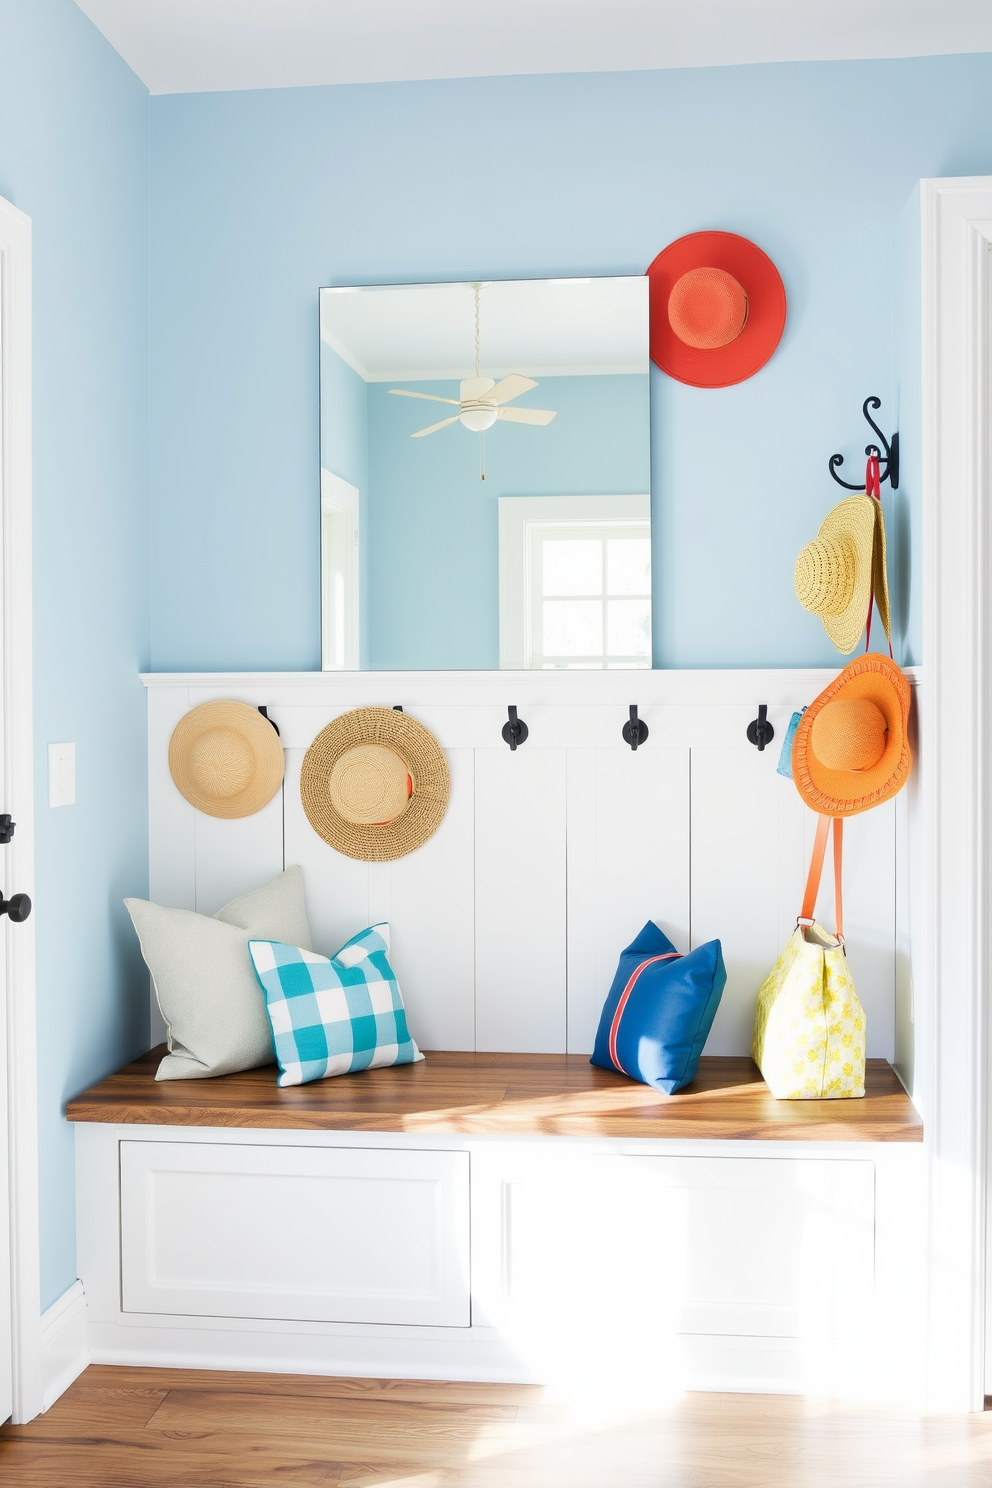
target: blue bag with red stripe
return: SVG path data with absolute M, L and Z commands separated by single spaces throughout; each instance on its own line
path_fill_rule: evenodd
M 650 920 L 632 943 L 621 954 L 617 972 L 603 1009 L 591 1063 L 607 1069 L 614 1069 L 670 1095 L 692 1081 L 726 983 L 726 974 L 720 940 L 713 940 L 681 956 L 659 927 Z

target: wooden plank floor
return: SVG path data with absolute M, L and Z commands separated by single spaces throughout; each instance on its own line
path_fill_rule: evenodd
M 25 1427 L 0 1428 L 0 1482 L 7 1488 L 316 1488 L 601 1488 L 987 1488 L 992 1479 L 992 1415 L 922 1418 L 908 1413 L 863 1410 L 785 1396 L 693 1394 L 654 1412 L 611 1417 L 554 1404 L 539 1387 L 362 1380 L 91 1366 L 47 1414 Z
M 674 1096 L 666 1096 L 615 1072 L 592 1067 L 585 1056 L 450 1052 L 429 1052 L 426 1061 L 279 1089 L 274 1066 L 211 1079 L 157 1082 L 154 1077 L 164 1046 L 142 1057 L 68 1103 L 69 1121 L 257 1128 L 669 1138 L 921 1142 L 923 1123 L 891 1067 L 883 1060 L 868 1060 L 864 1099 L 785 1101 L 773 1099 L 750 1058 L 703 1056 L 696 1081 Z

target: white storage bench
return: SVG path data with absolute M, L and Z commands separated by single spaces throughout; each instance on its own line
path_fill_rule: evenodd
M 156 1050 L 68 1104 L 77 1128 L 80 1272 L 88 1302 L 91 1353 L 101 1362 L 412 1377 L 537 1381 L 596 1395 L 694 1388 L 914 1395 L 920 1390 L 920 1259 L 908 1237 L 921 1235 L 923 1126 L 886 1062 L 871 1060 L 864 1101 L 774 1102 L 748 1058 L 705 1058 L 692 1088 L 667 1098 L 571 1055 L 432 1053 L 424 1063 L 279 1090 L 273 1068 L 213 1080 L 155 1083 Z

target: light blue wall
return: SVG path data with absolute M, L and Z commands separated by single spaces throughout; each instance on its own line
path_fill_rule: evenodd
M 798 608 L 791 588 L 794 557 L 839 492 L 826 477 L 826 459 L 838 448 L 852 459 L 866 441 L 859 408 L 867 393 L 880 394 L 888 422 L 894 415 L 894 247 L 897 219 L 919 176 L 992 171 L 992 55 L 860 63 L 799 64 L 631 74 L 512 78 L 169 97 L 152 99 L 153 472 L 152 649 L 156 667 L 316 667 L 319 663 L 316 488 L 317 450 L 317 289 L 320 284 L 642 272 L 663 245 L 686 231 L 718 226 L 753 238 L 774 257 L 786 282 L 790 314 L 781 349 L 761 374 L 735 388 L 698 391 L 653 373 L 654 492 L 656 505 L 656 663 L 671 666 L 831 665 L 837 658 L 818 621 Z M 499 121 L 499 145 L 480 166 L 473 133 L 453 126 L 465 119 Z
M 900 480 L 898 493 L 886 499 L 886 515 L 895 538 L 890 566 L 895 610 L 904 639 L 903 658 L 905 666 L 922 663 L 922 567 L 921 563 L 923 462 L 922 455 L 922 335 L 921 194 L 918 186 L 914 188 L 898 221 L 896 237 L 896 325 L 895 346 L 897 379 L 896 392 L 897 422 L 902 431 L 900 441 Z
M 144 693 L 137 674 L 148 662 L 147 228 L 147 92 L 71 0 L 0 0 L 0 193 L 32 217 L 34 256 L 34 631 L 37 800 L 37 929 L 42 1303 L 45 1307 L 75 1281 L 73 1134 L 61 1117 L 64 1100 L 148 1046 L 147 981 L 120 898 L 148 892 Z M 52 811 L 47 804 L 47 743 L 65 739 L 77 745 L 77 805 Z
M 367 533 L 368 515 L 368 431 L 367 384 L 331 347 L 321 341 L 319 350 L 320 362 L 320 446 L 322 467 L 356 487 L 359 492 L 361 534 Z M 369 617 L 368 546 L 363 537 L 359 551 L 359 633 L 360 639 L 359 664 L 363 669 L 369 665 Z M 319 562 L 318 553 L 313 553 L 314 560 Z
M 498 593 L 498 497 L 503 496 L 637 494 L 649 491 L 649 378 L 633 376 L 544 377 L 518 404 L 557 410 L 555 419 L 544 428 L 500 423 L 485 436 L 486 482 L 480 481 L 479 436 L 454 426 L 417 441 L 410 435 L 453 410 L 390 396 L 389 386 L 400 385 L 446 397 L 457 396 L 457 383 L 370 384 L 368 388 L 369 502 L 367 533 L 369 612 L 369 665 L 377 669 L 494 668 L 499 666 Z

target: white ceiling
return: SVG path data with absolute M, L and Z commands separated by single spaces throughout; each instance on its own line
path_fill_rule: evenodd
M 76 0 L 153 93 L 166 93 L 518 74 L 632 70 L 779 61 L 893 57 L 992 50 L 991 0 L 498 0 L 266 0 Z
M 482 286 L 480 293 L 480 342 L 482 375 L 501 376 L 513 371 L 532 376 L 648 373 L 648 281 L 645 276 L 535 281 L 496 281 Z M 471 376 L 474 370 L 474 293 L 470 283 L 320 290 L 321 337 L 368 382 L 455 379 Z

